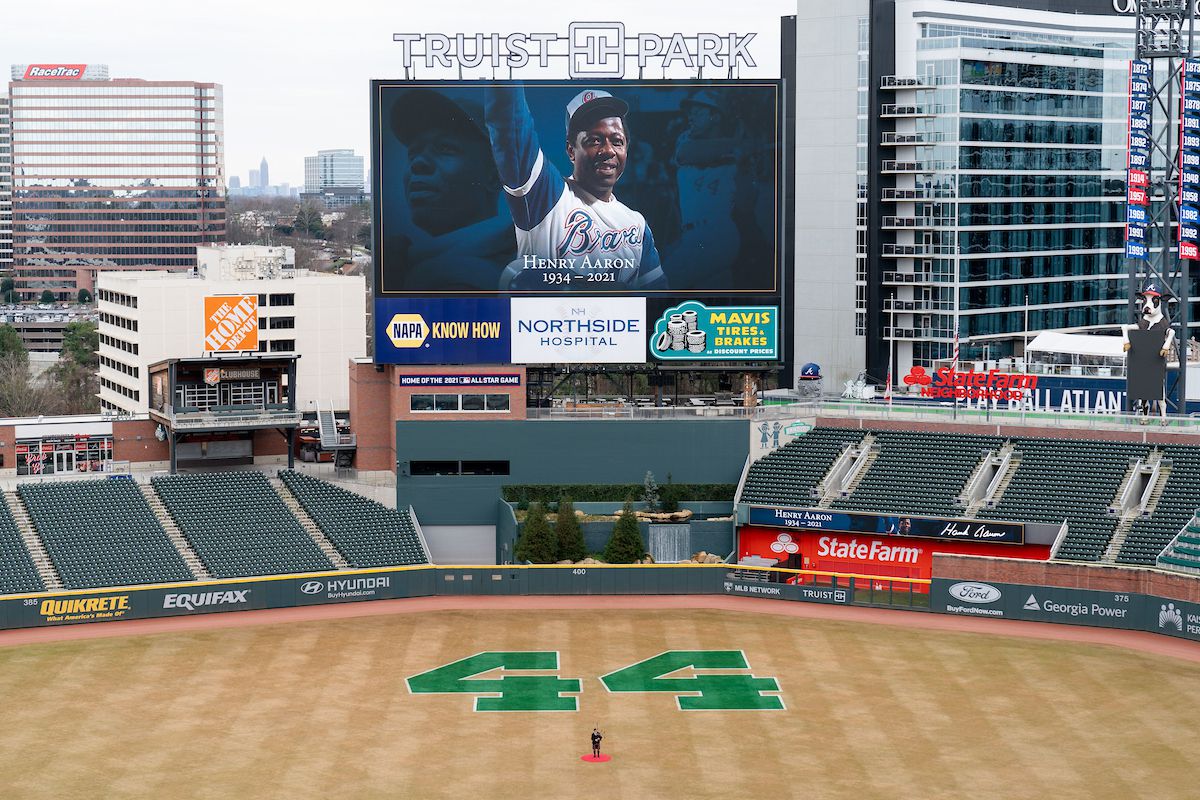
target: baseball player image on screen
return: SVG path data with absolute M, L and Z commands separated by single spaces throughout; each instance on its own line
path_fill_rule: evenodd
M 643 215 L 619 202 L 613 192 L 626 164 L 628 141 L 625 118 L 629 111 L 627 103 L 601 90 L 585 90 L 574 97 L 566 106 L 566 152 L 573 165 L 571 176 L 564 178 L 542 150 L 522 86 L 516 85 L 491 85 L 486 92 L 485 115 L 496 163 L 516 231 L 517 257 L 503 272 L 500 290 L 636 291 L 669 289 L 652 234 Z

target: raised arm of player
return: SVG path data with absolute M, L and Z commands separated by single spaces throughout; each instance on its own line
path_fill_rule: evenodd
M 524 230 L 530 230 L 543 220 L 558 201 L 564 188 L 563 177 L 541 150 L 534 123 L 522 86 L 489 84 L 485 91 L 485 116 L 494 156 L 509 208 L 516 226 Z

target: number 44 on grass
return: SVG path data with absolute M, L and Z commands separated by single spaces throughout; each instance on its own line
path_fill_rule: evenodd
M 600 680 L 608 692 L 615 694 L 672 693 L 680 710 L 782 710 L 786 707 L 778 694 L 780 689 L 776 678 L 748 675 L 750 667 L 742 650 L 711 650 L 693 651 L 670 650 L 602 676 Z M 527 674 L 537 672 L 558 673 L 560 655 L 555 651 L 486 651 L 407 678 L 408 688 L 411 694 L 473 694 L 475 711 L 578 711 L 578 695 L 582 690 L 580 678 L 562 678 L 555 674 Z

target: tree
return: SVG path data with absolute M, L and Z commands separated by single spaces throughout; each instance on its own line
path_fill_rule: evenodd
M 40 302 L 44 304 L 54 303 L 57 300 L 55 295 L 50 289 L 46 289 L 41 293 Z
M 81 288 L 78 292 L 77 299 L 79 304 L 87 304 L 91 303 L 92 299 L 90 292 L 85 288 Z
M 679 488 L 673 484 L 671 473 L 667 473 L 667 484 L 662 488 L 660 509 L 664 512 L 673 513 L 679 510 Z
M 655 511 L 658 507 L 660 495 L 658 486 L 651 471 L 647 471 L 644 480 L 644 490 L 643 499 L 649 511 Z
M 28 366 L 26 361 L 13 353 L 0 354 L 0 416 L 9 417 L 24 417 L 55 414 L 61 410 L 60 400 L 57 388 L 49 385 L 37 385 L 30 382 Z
M 296 236 L 323 239 L 327 236 L 327 230 L 322 220 L 323 210 L 319 205 L 313 202 L 305 202 L 298 207 L 294 223 Z
M 541 503 L 535 503 L 531 505 L 515 547 L 515 555 L 518 560 L 536 563 L 552 563 L 556 560 L 557 550 L 557 542 L 546 518 L 545 510 Z
M 64 329 L 64 339 L 59 361 L 48 373 L 53 382 L 64 413 L 74 414 L 95 412 L 97 404 L 96 396 L 99 390 L 98 379 L 98 330 L 94 322 L 71 322 Z
M 580 524 L 574 510 L 572 500 L 568 497 L 564 497 L 559 503 L 554 531 L 557 542 L 558 560 L 579 561 L 586 555 L 586 547 Z
M 27 349 L 17 330 L 11 324 L 2 324 L 0 328 L 0 357 L 13 357 L 23 363 L 28 364 L 28 356 Z
M 15 288 L 15 283 L 13 278 L 3 278 L 0 282 L 0 294 L 4 294 L 6 295 L 13 292 Z
M 604 561 L 611 564 L 634 563 L 641 561 L 645 555 L 645 548 L 641 535 L 637 518 L 633 510 L 631 501 L 626 501 L 604 552 Z

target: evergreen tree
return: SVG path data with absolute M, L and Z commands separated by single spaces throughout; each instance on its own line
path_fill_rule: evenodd
M 673 513 L 679 510 L 679 488 L 673 484 L 671 473 L 667 473 L 667 484 L 662 488 L 661 499 L 661 511 L 669 513 Z
M 636 563 L 645 557 L 645 548 L 641 535 L 637 518 L 634 512 L 630 501 L 626 501 L 611 537 L 604 551 L 604 561 L 611 564 L 630 563 Z
M 647 471 L 644 480 L 644 492 L 643 499 L 647 507 L 647 510 L 652 512 L 657 510 L 659 502 L 659 488 L 651 471 Z
M 575 514 L 571 498 L 565 497 L 559 502 L 556 523 L 554 529 L 558 547 L 558 560 L 565 560 L 578 561 L 586 556 L 586 549 L 581 527 Z
M 545 510 L 541 503 L 531 503 L 531 505 L 515 548 L 515 556 L 519 561 L 537 563 L 552 563 L 556 560 L 557 550 L 557 542 L 546 518 Z

